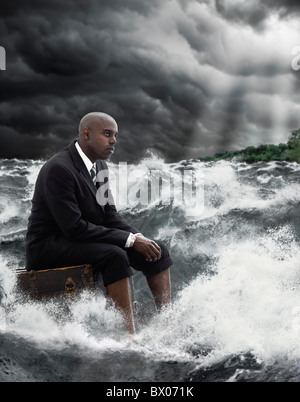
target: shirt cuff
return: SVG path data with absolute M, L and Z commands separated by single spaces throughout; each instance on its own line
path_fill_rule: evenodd
M 137 236 L 144 236 L 140 233 L 135 234 L 131 233 L 130 233 L 127 239 L 125 246 L 125 248 L 129 248 L 132 247 L 135 241 Z

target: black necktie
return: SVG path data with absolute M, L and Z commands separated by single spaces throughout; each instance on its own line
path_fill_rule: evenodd
M 90 171 L 91 177 L 95 186 L 96 186 L 96 174 L 97 176 L 96 169 L 96 165 L 93 165 L 92 169 Z

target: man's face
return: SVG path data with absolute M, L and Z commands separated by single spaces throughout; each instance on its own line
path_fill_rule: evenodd
M 116 122 L 112 119 L 100 118 L 102 119 L 98 119 L 92 127 L 88 127 L 89 133 L 89 139 L 87 143 L 88 149 L 91 156 L 94 160 L 103 159 L 107 159 L 113 154 L 116 142 L 117 142 L 116 138 L 118 133 L 118 127 Z

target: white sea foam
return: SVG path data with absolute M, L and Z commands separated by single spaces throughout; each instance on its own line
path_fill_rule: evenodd
M 147 354 L 153 359 L 174 359 L 183 360 L 194 359 L 188 353 L 189 348 L 196 344 L 211 348 L 211 353 L 197 361 L 202 365 L 207 365 L 229 354 L 237 354 L 250 351 L 259 358 L 269 362 L 279 357 L 300 358 L 299 338 L 300 334 L 298 311 L 295 314 L 295 307 L 299 306 L 300 294 L 299 260 L 300 249 L 294 238 L 291 230 L 286 227 L 278 232 L 270 232 L 259 238 L 228 246 L 221 247 L 213 275 L 200 275 L 184 288 L 177 296 L 171 309 L 153 317 L 148 324 L 142 327 L 136 337 L 136 343 L 128 343 L 128 338 L 120 316 L 113 308 L 107 308 L 105 299 L 102 295 L 84 294 L 76 301 L 69 303 L 70 313 L 62 313 L 58 318 L 53 312 L 58 307 L 53 303 L 44 304 L 39 303 L 15 304 L 13 309 L 6 315 L 5 328 L 7 332 L 11 332 L 52 348 L 61 349 L 73 344 L 87 351 L 100 353 L 109 350 L 124 350 L 128 348 Z M 2 261 L 2 277 L 6 290 L 12 288 L 13 281 L 4 274 Z M 3 321 L 3 310 L 0 317 Z
M 0 223 L 6 222 L 10 220 L 12 218 L 16 216 L 18 216 L 19 210 L 19 208 L 16 202 L 12 200 L 8 201 L 9 200 L 5 197 L 0 196 Z
M 296 242 L 290 229 L 286 227 L 278 232 L 271 232 L 260 238 L 229 245 L 224 245 L 220 252 L 214 275 L 200 275 L 181 292 L 171 310 L 154 318 L 150 326 L 142 331 L 141 336 L 146 338 L 152 348 L 167 354 L 171 350 L 178 353 L 195 344 L 212 347 L 212 353 L 201 360 L 201 365 L 210 364 L 214 361 L 229 354 L 238 354 L 251 351 L 254 355 L 267 361 L 273 361 L 279 357 L 300 358 L 299 338 L 300 334 L 299 310 L 294 310 L 300 303 L 300 282 L 299 269 L 300 247 Z
M 221 162 L 216 164 L 200 164 L 204 172 L 205 186 L 205 209 L 202 217 L 194 220 L 185 216 L 184 211 L 163 207 L 153 203 L 139 215 L 140 211 L 130 210 L 137 220 L 148 219 L 145 213 L 158 215 L 158 236 L 167 240 L 173 253 L 174 264 L 172 276 L 173 283 L 185 280 L 185 286 L 175 295 L 172 308 L 159 314 L 143 318 L 135 342 L 129 342 L 121 316 L 106 303 L 106 299 L 101 295 L 85 293 L 77 299 L 69 302 L 66 311 L 54 302 L 43 303 L 19 302 L 18 295 L 14 293 L 15 277 L 12 269 L 18 267 L 13 255 L 9 258 L 0 255 L 0 280 L 2 300 L 0 307 L 0 331 L 15 334 L 55 350 L 78 347 L 84 355 L 101 355 L 108 350 L 121 351 L 131 350 L 152 360 L 194 361 L 201 366 L 206 367 L 228 355 L 250 352 L 265 362 L 271 362 L 279 358 L 300 359 L 300 280 L 299 269 L 300 247 L 292 220 L 285 215 L 281 223 L 281 214 L 298 205 L 299 195 L 299 184 L 282 180 L 269 169 L 257 176 L 253 166 Z M 29 168 L 28 189 L 32 190 L 40 165 L 35 163 Z M 151 162 L 156 169 L 179 169 L 180 164 L 166 165 L 158 159 Z M 139 303 L 146 302 L 146 285 L 140 281 L 138 291 Z M 4 222 L 17 211 L 7 209 L 5 204 L 2 211 Z M 263 221 L 265 212 L 272 215 L 272 211 L 277 212 L 269 227 L 269 220 Z M 203 256 L 212 257 L 209 267 L 202 268 Z M 255 220 L 250 213 L 257 209 L 261 220 Z M 197 345 L 200 357 L 188 352 Z M 290 163 L 287 167 L 295 172 L 300 168 Z M 211 352 L 201 355 L 201 350 L 206 348 Z M 269 190 L 262 195 L 261 190 Z M 243 213 L 235 215 L 235 210 Z M 136 167 L 130 166 L 133 172 Z

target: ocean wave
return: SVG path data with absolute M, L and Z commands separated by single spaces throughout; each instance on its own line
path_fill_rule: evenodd
M 134 276 L 135 296 L 139 306 L 137 314 L 138 332 L 134 342 L 129 341 L 122 319 L 102 294 L 84 292 L 77 299 L 65 301 L 33 302 L 20 296 L 16 287 L 16 269 L 22 264 L 23 244 L 30 207 L 30 199 L 41 162 L 0 161 L 1 172 L 6 174 L 7 193 L 2 192 L 0 199 L 0 373 L 0 379 L 44 381 L 79 381 L 83 380 L 110 381 L 203 381 L 207 380 L 246 381 L 275 378 L 285 381 L 299 378 L 300 284 L 298 269 L 300 250 L 299 186 L 297 180 L 300 170 L 298 165 L 278 162 L 248 165 L 242 163 L 185 161 L 169 164 L 157 157 L 151 157 L 128 167 L 132 182 L 144 183 L 148 178 L 150 170 L 161 176 L 183 177 L 184 168 L 203 173 L 204 210 L 196 217 L 187 215 L 184 206 L 164 202 L 159 193 L 146 205 L 139 205 L 137 196 L 135 203 L 120 208 L 123 216 L 148 236 L 159 238 L 168 246 L 174 262 L 172 273 L 173 304 L 170 309 L 157 314 L 144 277 L 138 273 Z M 8 172 L 15 172 L 17 166 L 25 175 L 19 175 L 20 187 L 10 184 Z M 119 170 L 119 164 L 110 164 L 111 170 Z

